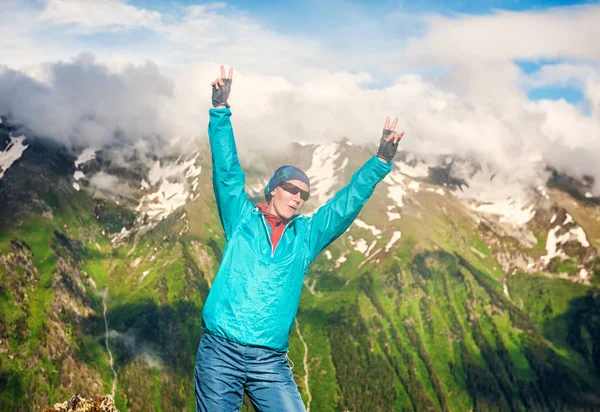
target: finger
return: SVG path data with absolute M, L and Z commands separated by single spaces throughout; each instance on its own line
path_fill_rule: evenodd
M 223 65 L 222 64 L 220 68 L 221 72 L 221 78 L 225 78 L 225 69 Z
M 386 142 L 390 142 L 396 135 L 396 133 L 390 133 L 385 140 Z
M 232 79 L 233 73 L 233 68 L 230 68 L 229 71 L 228 77 L 226 78 L 231 79 Z
M 403 131 L 399 134 L 397 134 L 397 138 L 395 143 L 398 143 L 402 138 L 404 134 L 404 131 Z
M 384 129 L 389 129 L 390 121 L 390 120 L 389 116 L 386 116 L 386 120 L 384 125 Z
M 398 121 L 398 117 L 395 117 L 390 127 L 391 130 L 394 130 L 396 126 Z
M 218 81 L 219 85 L 224 85 L 224 82 L 222 78 L 219 78 Z

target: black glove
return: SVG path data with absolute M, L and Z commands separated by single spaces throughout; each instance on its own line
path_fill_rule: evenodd
M 380 145 L 378 150 L 377 155 L 382 158 L 389 162 L 391 162 L 393 158 L 396 153 L 398 145 L 400 138 L 397 143 L 393 143 L 394 138 L 389 140 L 391 141 L 386 141 L 386 138 L 395 131 L 387 129 L 384 129 L 382 135 L 380 142 Z
M 218 90 L 214 85 L 212 88 L 212 101 L 213 107 L 224 106 L 228 108 L 231 106 L 227 102 L 231 89 L 232 79 L 223 78 L 222 80 L 225 84 L 219 86 Z

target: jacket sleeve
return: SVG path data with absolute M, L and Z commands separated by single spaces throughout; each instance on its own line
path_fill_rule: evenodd
M 381 160 L 375 156 L 369 160 L 353 175 L 350 183 L 339 191 L 310 218 L 309 231 L 309 246 L 312 259 L 315 259 L 318 254 L 345 231 L 353 222 L 364 205 L 373 193 L 375 186 L 392 170 L 392 164 Z
M 212 155 L 213 175 L 213 186 L 219 214 L 227 241 L 239 224 L 246 211 L 254 207 L 248 199 L 244 188 L 245 176 L 239 163 L 232 126 L 230 121 L 231 113 L 230 108 L 216 109 L 212 108 L 209 112 L 210 118 L 208 132 Z

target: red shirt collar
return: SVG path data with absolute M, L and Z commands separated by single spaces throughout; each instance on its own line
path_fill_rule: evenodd
M 278 216 L 269 212 L 268 211 L 268 207 L 267 205 L 262 203 L 258 203 L 257 205 L 267 220 L 270 225 L 270 226 L 274 227 L 285 222 Z

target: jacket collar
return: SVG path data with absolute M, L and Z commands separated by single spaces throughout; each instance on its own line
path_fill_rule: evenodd
M 280 222 L 285 224 L 286 222 L 285 222 L 278 216 L 274 214 L 269 213 L 268 210 L 268 206 L 263 203 L 259 203 L 255 205 L 263 214 L 267 220 L 268 221 Z M 303 215 L 299 214 L 295 214 L 287 223 L 290 224 L 294 223 L 296 219 Z

